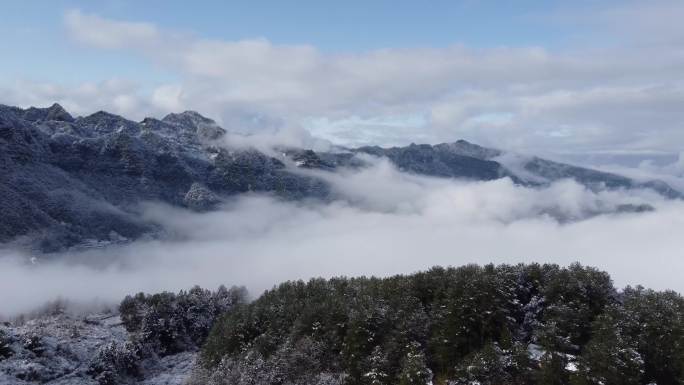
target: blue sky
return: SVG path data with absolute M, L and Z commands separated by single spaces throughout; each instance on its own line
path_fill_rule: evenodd
M 52 1 L 2 1 L 0 20 L 3 59 L 0 63 L 0 103 L 23 106 L 61 103 L 77 116 L 103 109 L 135 119 L 192 108 L 239 132 L 278 132 L 282 139 L 307 142 L 307 134 L 346 145 L 401 145 L 416 141 L 432 143 L 463 139 L 516 151 L 582 158 L 589 154 L 648 157 L 677 156 L 684 146 L 684 84 L 678 79 L 684 79 L 684 2 L 671 0 L 581 1 L 355 1 L 333 2 L 307 1 L 97 1 L 56 0 Z
M 563 7 L 562 3 L 546 1 L 434 1 L 429 3 L 401 1 L 356 1 L 334 2 L 306 1 L 291 2 L 265 1 L 203 1 L 192 4 L 185 1 L 87 1 L 57 0 L 49 1 L 4 1 L 2 29 L 6 32 L 34 29 L 53 34 L 53 38 L 59 38 L 62 12 L 75 8 L 110 18 L 153 22 L 168 28 L 189 30 L 207 37 L 229 39 L 264 37 L 278 44 L 289 44 L 307 42 L 326 50 L 351 50 L 415 46 L 440 46 L 461 43 L 477 46 L 539 44 L 553 43 L 571 32 L 549 23 L 540 22 L 542 16 Z
M 185 1 L 133 1 L 115 0 L 94 2 L 69 0 L 29 1 L 4 1 L 0 27 L 1 35 L 18 37 L 3 41 L 5 51 L 13 52 L 0 62 L 0 77 L 58 78 L 65 82 L 101 80 L 114 76 L 166 80 L 173 76 L 128 55 L 105 53 L 73 44 L 65 34 L 62 17 L 67 10 L 76 9 L 114 19 L 150 22 L 167 29 L 183 31 L 207 38 L 231 40 L 265 38 L 276 44 L 310 44 L 325 52 L 355 52 L 386 48 L 439 47 L 461 44 L 473 47 L 522 46 L 543 46 L 551 49 L 571 44 L 583 35 L 571 25 L 550 22 L 545 18 L 565 8 L 562 2 L 542 1 L 433 1 L 428 4 L 417 1 L 352 1 L 336 2 L 306 1 L 291 2 L 279 1 L 204 1 L 192 3 Z M 591 3 L 578 1 L 575 6 L 589 7 Z

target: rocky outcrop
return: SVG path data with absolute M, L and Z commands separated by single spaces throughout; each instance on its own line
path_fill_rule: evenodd
M 185 206 L 196 211 L 209 211 L 222 201 L 214 192 L 199 183 L 193 183 L 188 191 L 185 195 L 183 202 Z

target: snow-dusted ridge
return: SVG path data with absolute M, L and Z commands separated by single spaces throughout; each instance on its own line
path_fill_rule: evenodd
M 345 197 L 336 196 L 324 178 L 297 170 L 316 170 L 334 173 L 341 169 L 356 169 L 368 166 L 372 157 L 388 159 L 399 170 L 417 175 L 482 181 L 509 178 L 518 184 L 533 187 L 546 185 L 562 179 L 572 179 L 593 190 L 614 189 L 650 189 L 669 198 L 681 198 L 683 194 L 661 181 L 637 181 L 621 176 L 532 157 L 522 157 L 499 150 L 482 147 L 462 140 L 435 145 L 414 144 L 404 147 L 384 148 L 373 146 L 350 149 L 334 148 L 328 152 L 277 146 L 270 151 L 231 144 L 225 130 L 212 120 L 192 111 L 166 115 L 163 119 L 147 118 L 139 123 L 102 111 L 83 117 L 74 118 L 56 103 L 48 108 L 19 108 L 0 105 L 0 196 L 4 197 L 0 204 L 4 219 L 0 224 L 0 242 L 12 242 L 17 246 L 40 251 L 57 251 L 87 243 L 101 245 L 125 239 L 134 240 L 146 235 L 163 233 L 157 224 L 141 219 L 138 208 L 141 202 L 155 201 L 196 210 L 211 210 L 228 197 L 243 193 L 267 193 L 288 200 L 312 199 L 324 202 Z

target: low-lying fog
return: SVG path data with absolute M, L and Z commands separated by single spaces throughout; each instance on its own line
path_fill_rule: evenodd
M 226 203 L 219 211 L 196 213 L 157 204 L 145 204 L 144 216 L 164 225 L 169 235 L 167 240 L 146 240 L 109 248 L 76 252 L 31 264 L 29 256 L 7 251 L 0 261 L 0 314 L 9 316 L 30 310 L 57 297 L 83 302 L 100 301 L 117 303 L 128 293 L 185 289 L 197 284 L 211 289 L 221 285 L 245 285 L 254 296 L 284 280 L 321 276 L 384 275 L 409 273 L 436 265 L 536 262 L 566 265 L 576 261 L 608 271 L 618 287 L 639 284 L 656 289 L 671 289 L 684 292 L 684 250 L 684 202 L 665 200 L 647 191 L 594 193 L 571 181 L 563 181 L 541 189 L 519 187 L 507 179 L 488 182 L 467 182 L 412 176 L 397 171 L 386 162 L 378 162 L 375 166 L 361 171 L 336 174 L 318 173 L 330 182 L 341 198 L 331 203 L 286 202 L 267 196 L 243 196 Z M 604 214 L 620 204 L 651 204 L 656 211 L 641 213 Z

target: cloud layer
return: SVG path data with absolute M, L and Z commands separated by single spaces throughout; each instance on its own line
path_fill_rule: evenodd
M 412 141 L 437 142 L 463 138 L 487 145 L 527 152 L 551 154 L 623 151 L 679 153 L 684 139 L 681 106 L 684 96 L 682 85 L 684 62 L 684 31 L 673 15 L 684 14 L 684 6 L 679 1 L 625 2 L 618 6 L 568 10 L 546 16 L 546 22 L 569 23 L 589 31 L 591 37 L 565 49 L 534 47 L 504 47 L 479 49 L 458 45 L 441 48 L 384 49 L 354 53 L 325 53 L 310 45 L 276 45 L 265 39 L 231 41 L 208 39 L 162 28 L 151 23 L 114 20 L 76 10 L 66 11 L 63 22 L 69 38 L 86 47 L 140 57 L 151 65 L 177 75 L 179 81 L 156 85 L 131 83 L 112 74 L 113 80 L 73 87 L 25 82 L 3 86 L 3 101 L 21 104 L 49 104 L 57 99 L 79 115 L 104 108 L 136 118 L 186 109 L 195 109 L 219 120 L 226 128 L 242 131 L 276 130 L 285 127 L 303 127 L 311 133 L 340 144 L 406 144 Z
M 658 289 L 684 290 L 680 275 L 684 267 L 679 230 L 684 224 L 684 202 L 663 200 L 647 192 L 612 192 L 594 193 L 571 181 L 562 181 L 544 189 L 533 189 L 517 186 L 507 179 L 488 182 L 464 182 L 413 176 L 398 172 L 387 163 L 380 162 L 367 170 L 329 175 L 328 180 L 341 198 L 329 204 L 280 201 L 266 196 L 242 196 L 228 203 L 221 210 L 203 214 L 152 204 L 144 209 L 146 218 L 163 224 L 169 235 L 167 239 L 140 241 L 124 246 L 68 254 L 31 264 L 22 256 L 0 258 L 0 299 L 5 315 L 26 311 L 58 296 L 89 303 L 95 300 L 117 302 L 126 294 L 139 291 L 177 290 L 193 286 L 246 285 L 254 295 L 284 280 L 318 276 L 355 275 L 385 275 L 411 272 L 439 265 L 531 262 L 569 264 L 576 261 L 607 270 L 619 285 L 640 284 Z M 657 211 L 647 213 L 593 215 L 627 203 L 638 204 L 645 202 L 653 204 Z M 558 217 L 577 221 L 557 221 Z

